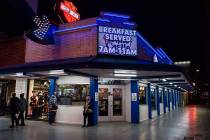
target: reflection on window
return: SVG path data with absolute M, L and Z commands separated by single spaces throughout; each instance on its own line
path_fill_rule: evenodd
M 156 110 L 156 100 L 155 93 L 155 89 L 151 89 L 151 98 L 152 110 Z
M 146 97 L 146 87 L 142 86 L 140 86 L 139 93 L 139 103 L 142 104 L 147 104 Z
M 98 90 L 99 94 L 99 116 L 108 116 L 108 97 L 110 93 L 108 90 L 108 88 L 99 88 L 99 92 Z
M 86 99 L 86 95 L 90 94 L 89 93 L 89 85 L 84 85 L 86 84 L 80 85 L 72 85 L 66 84 L 64 85 L 58 85 L 58 94 L 57 98 L 58 104 L 63 105 L 84 105 L 85 99 Z

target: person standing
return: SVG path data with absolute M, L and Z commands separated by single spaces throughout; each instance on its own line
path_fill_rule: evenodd
M 24 117 L 24 112 L 26 111 L 27 103 L 26 99 L 24 97 L 24 93 L 23 93 L 21 94 L 20 95 L 20 113 L 18 119 L 19 120 L 21 120 L 21 126 L 25 126 Z
M 57 109 L 57 99 L 55 95 L 53 95 L 50 97 L 49 104 L 49 123 L 50 125 L 55 122 L 56 113 Z
M 83 120 L 84 118 L 83 123 L 83 127 L 90 126 L 92 126 L 92 121 L 90 121 L 92 118 L 91 119 L 92 115 L 92 111 L 90 99 L 90 96 L 87 96 L 86 99 L 84 106 L 83 113 Z M 86 126 L 87 118 L 88 119 L 88 123 Z
M 14 126 L 14 120 L 16 122 L 16 126 L 20 125 L 19 124 L 18 121 L 18 117 L 17 119 L 16 114 L 18 114 L 20 105 L 20 101 L 19 100 L 16 96 L 16 93 L 12 93 L 12 97 L 11 97 L 9 105 L 10 105 L 11 120 L 12 124 L 10 127 L 11 128 L 15 127 Z

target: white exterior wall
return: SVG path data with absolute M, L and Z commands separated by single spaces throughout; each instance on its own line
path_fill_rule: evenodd
M 160 103 L 160 114 L 164 114 L 164 108 L 163 103 Z
M 168 109 L 168 107 L 166 107 L 166 113 L 169 112 Z
M 131 122 L 131 89 L 130 85 L 131 86 L 129 81 L 129 85 L 128 83 L 125 87 L 125 95 L 126 93 L 125 98 L 125 109 L 126 115 L 125 118 L 126 116 L 126 121 L 129 122 Z
M 16 78 L 16 85 L 15 89 L 16 97 L 18 97 L 19 98 L 21 93 L 25 93 L 24 94 L 25 99 L 27 95 L 27 79 L 22 78 L 18 78 L 17 80 Z
M 75 106 L 63 105 L 59 105 L 58 108 L 56 115 L 56 122 L 70 124 L 83 124 L 83 106 Z
M 157 110 L 153 110 L 152 113 L 152 118 L 157 117 Z
M 56 122 L 70 124 L 83 124 L 83 106 L 81 105 L 76 106 L 68 105 L 59 105 L 58 108 L 56 115 Z M 56 81 L 57 85 L 64 84 L 90 84 L 90 78 L 86 77 L 78 76 L 62 76 Z
M 57 85 L 64 84 L 90 84 L 90 78 L 86 77 L 78 76 L 60 76 L 58 80 L 56 81 Z
M 148 105 L 140 105 L 139 108 L 140 118 L 140 122 L 143 121 L 148 120 Z

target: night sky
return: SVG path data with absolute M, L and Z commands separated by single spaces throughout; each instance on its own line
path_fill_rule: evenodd
M 100 11 L 107 11 L 131 15 L 132 17 L 132 21 L 138 23 L 138 31 L 155 47 L 162 47 L 172 59 L 174 61 L 190 60 L 193 64 L 192 70 L 198 68 L 203 69 L 208 62 L 204 54 L 208 55 L 204 49 L 208 47 L 207 36 L 207 7 L 205 1 L 197 0 L 128 0 L 93 0 L 89 1 L 85 0 L 72 0 L 77 7 L 82 19 L 97 16 L 99 17 Z M 30 29 L 31 19 L 31 13 L 25 11 L 30 11 L 22 0 L 16 0 L 15 4 L 14 0 L 8 0 L 1 4 L 1 26 L 0 31 L 6 32 L 10 36 L 16 36 L 21 34 L 23 30 L 27 30 Z

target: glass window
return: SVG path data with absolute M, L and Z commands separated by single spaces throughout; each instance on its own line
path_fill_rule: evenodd
M 89 95 L 89 85 L 84 84 L 82 85 L 72 85 L 67 84 L 63 85 L 58 85 L 58 91 L 57 100 L 58 104 L 63 105 L 84 105 L 85 100 L 87 95 Z
M 142 104 L 147 104 L 146 98 L 147 100 L 146 95 L 146 87 L 142 86 L 140 86 L 139 93 L 139 103 Z
M 30 87 L 29 87 L 32 92 L 28 94 L 29 108 L 27 117 L 31 119 L 36 119 L 47 120 L 48 118 L 48 94 L 50 82 L 48 80 L 40 79 L 36 79 L 34 80 L 30 80 Z

